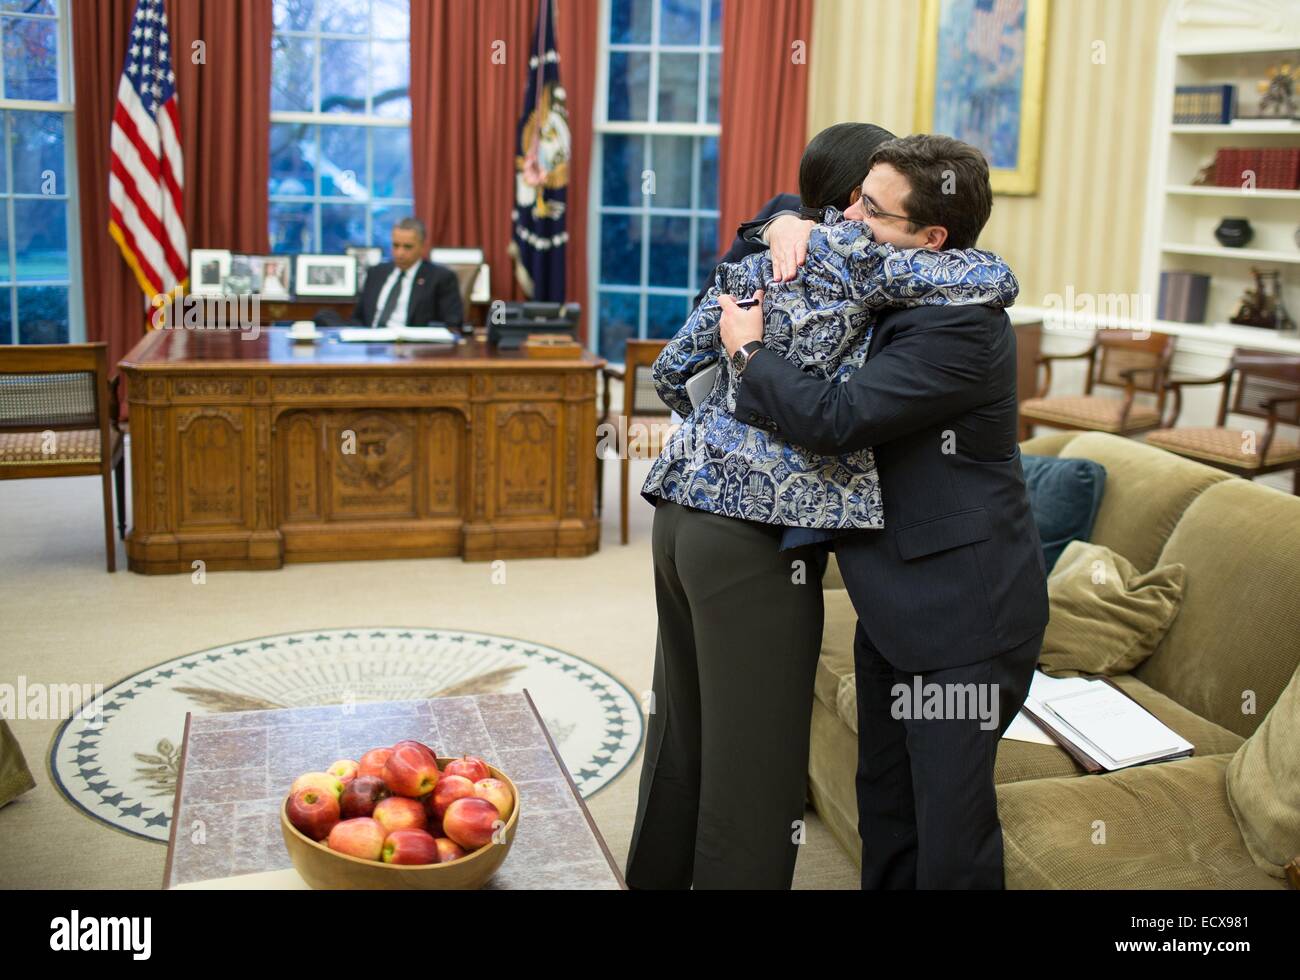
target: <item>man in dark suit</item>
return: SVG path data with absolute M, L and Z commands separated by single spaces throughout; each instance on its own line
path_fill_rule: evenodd
M 402 325 L 417 326 L 440 323 L 454 329 L 461 327 L 464 316 L 458 281 L 452 270 L 423 259 L 426 238 L 425 225 L 419 220 L 409 216 L 396 223 L 392 232 L 392 260 L 370 268 L 353 312 L 354 322 L 366 326 L 381 327 Z
M 860 743 L 857 788 L 864 888 L 1003 887 L 1003 852 L 992 773 L 998 740 L 1024 701 L 1047 621 L 1045 565 L 1025 489 L 1017 442 L 1015 336 L 1004 310 L 980 306 L 933 306 L 888 312 L 876 323 L 865 363 L 846 383 L 824 383 L 762 347 L 762 310 L 742 311 L 723 296 L 722 339 L 729 354 L 745 349 L 735 414 L 808 448 L 831 455 L 873 446 L 884 505 L 885 529 L 838 537 L 834 545 L 840 569 L 859 619 L 854 643 Z M 973 247 L 992 207 L 987 164 L 978 150 L 944 136 L 912 136 L 881 147 L 846 219 L 867 221 L 878 240 L 904 247 Z M 793 278 L 810 222 L 783 215 L 769 229 L 776 279 Z M 927 716 L 912 697 L 917 685 L 946 694 L 940 717 Z M 963 710 L 987 699 L 988 712 Z

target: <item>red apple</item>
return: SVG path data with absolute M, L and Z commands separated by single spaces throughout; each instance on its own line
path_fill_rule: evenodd
M 456 799 L 447 807 L 443 820 L 444 829 L 448 837 L 468 851 L 476 850 L 491 842 L 495 827 L 502 822 L 496 806 L 486 800 L 473 797 Z
M 406 745 L 393 750 L 384 767 L 383 778 L 389 789 L 396 795 L 414 798 L 421 797 L 432 791 L 440 776 L 436 763 L 426 756 L 422 750 L 411 745 Z
M 371 861 L 379 861 L 387 834 L 382 825 L 376 820 L 367 817 L 344 820 L 336 824 L 328 836 L 328 848 L 341 853 Z
M 436 838 L 444 835 L 440 815 L 435 812 L 434 808 L 435 798 L 435 794 L 430 794 L 422 800 L 427 820 L 427 830 Z
M 330 792 L 311 786 L 299 790 L 291 795 L 286 805 L 286 815 L 293 826 L 306 836 L 316 841 L 321 841 L 328 837 L 334 827 L 340 820 L 340 807 L 338 798 Z
M 486 762 L 480 758 L 471 756 L 466 756 L 449 762 L 444 771 L 449 774 L 463 776 L 473 782 L 491 777 L 491 771 Z
M 423 831 L 427 830 L 427 819 L 424 807 L 419 801 L 405 797 L 391 796 L 380 801 L 374 808 L 372 817 L 380 822 L 389 834 L 399 830 L 416 829 Z
M 336 777 L 346 786 L 358 775 L 359 765 L 356 761 L 348 759 L 342 759 L 335 762 L 327 769 L 327 773 Z
M 403 740 L 394 744 L 391 748 L 395 751 L 403 746 L 412 746 L 418 749 L 437 765 L 437 758 L 436 752 L 423 743 L 413 740 Z
M 435 843 L 437 850 L 437 863 L 446 863 L 466 856 L 466 851 L 448 837 L 435 837 Z
M 498 779 L 489 777 L 475 782 L 474 787 L 474 796 L 491 802 L 497 809 L 502 820 L 508 820 L 513 810 L 514 804 L 513 795 L 508 784 Z
M 346 786 L 340 800 L 342 819 L 352 819 L 360 817 L 371 817 L 377 804 L 391 795 L 382 778 L 376 775 L 359 775 Z
M 392 748 L 375 748 L 361 756 L 358 775 L 367 775 L 382 776 L 384 767 L 392 752 Z
M 390 832 L 383 844 L 382 859 L 385 863 L 408 865 L 422 865 L 439 863 L 439 853 L 434 838 L 423 829 L 400 829 Z
M 322 772 L 310 772 L 299 776 L 294 781 L 290 790 L 291 795 L 303 789 L 310 788 L 316 788 L 332 794 L 337 801 L 341 796 L 344 787 L 342 782 L 337 776 Z
M 442 778 L 438 780 L 432 795 L 431 809 L 433 814 L 437 819 L 442 820 L 450 804 L 455 800 L 474 796 L 474 783 L 462 776 L 444 774 Z

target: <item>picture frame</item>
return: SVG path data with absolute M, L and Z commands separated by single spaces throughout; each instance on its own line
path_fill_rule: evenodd
M 350 298 L 356 296 L 357 284 L 357 261 L 352 255 L 299 254 L 295 257 L 294 272 L 295 293 L 298 298 Z
M 1047 0 L 922 0 L 915 131 L 938 132 L 976 145 L 989 159 L 991 187 L 995 194 L 1028 195 L 1037 194 L 1049 12 Z M 1008 50 L 1014 68 L 1007 72 Z
M 359 293 L 364 287 L 365 280 L 369 269 L 383 262 L 383 249 L 378 246 L 350 246 L 345 249 L 346 254 L 351 256 L 357 261 L 357 281 L 356 288 Z
M 259 257 L 260 269 L 259 296 L 264 300 L 287 301 L 292 299 L 292 281 L 293 265 L 292 256 L 284 255 L 267 255 Z
M 228 295 L 253 295 L 259 293 L 261 276 L 261 263 L 260 256 L 232 253 L 229 270 L 222 282 L 222 293 Z
M 190 256 L 190 281 L 189 294 L 197 296 L 220 296 L 224 294 L 224 283 L 230 273 L 232 254 L 229 250 L 219 249 L 192 249 Z

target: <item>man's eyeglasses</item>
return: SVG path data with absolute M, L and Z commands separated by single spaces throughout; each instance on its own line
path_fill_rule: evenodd
M 869 218 L 874 219 L 887 217 L 903 220 L 915 225 L 924 224 L 909 216 L 887 212 L 880 210 L 867 198 L 862 193 L 861 187 L 855 187 L 850 195 L 850 206 L 860 200 L 863 202 L 865 211 Z

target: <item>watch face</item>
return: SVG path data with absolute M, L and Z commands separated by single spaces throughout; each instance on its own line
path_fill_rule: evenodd
M 732 356 L 732 365 L 737 374 L 741 373 L 745 366 L 747 360 L 747 356 L 743 349 L 738 349 Z

